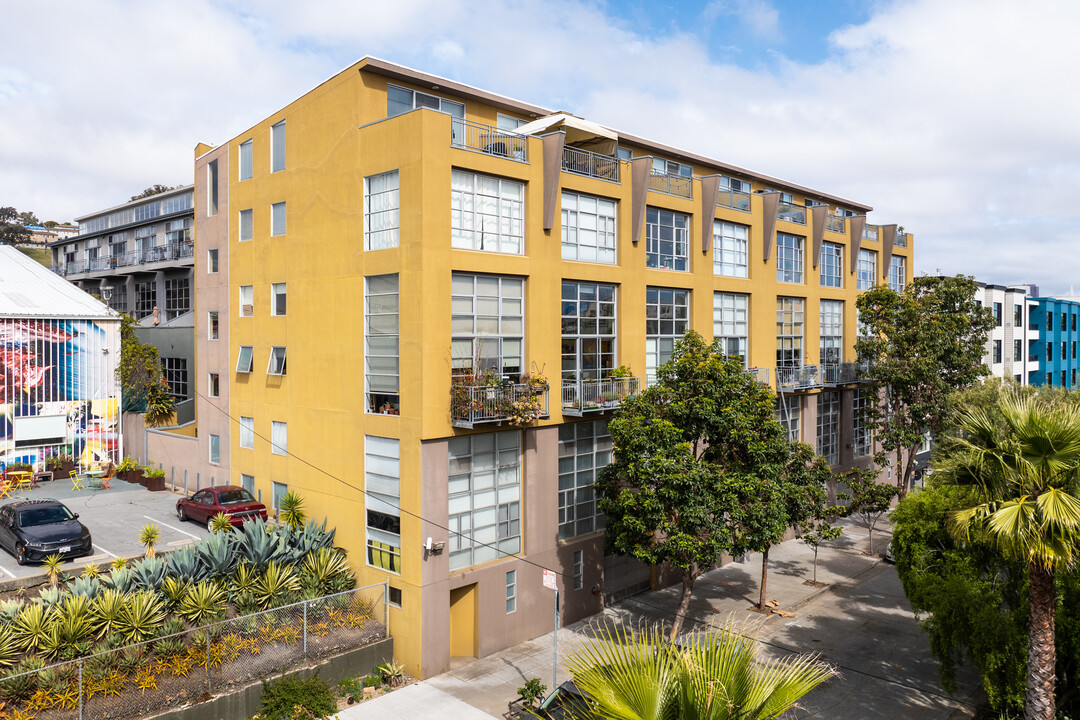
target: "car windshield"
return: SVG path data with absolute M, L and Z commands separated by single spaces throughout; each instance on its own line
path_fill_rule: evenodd
M 27 508 L 19 510 L 18 519 L 20 527 L 31 527 L 61 522 L 74 519 L 73 513 L 64 505 L 49 505 L 45 506 Z
M 219 493 L 218 500 L 221 505 L 237 504 L 242 503 L 255 502 L 254 498 L 247 490 L 241 489 L 236 490 L 232 490 Z

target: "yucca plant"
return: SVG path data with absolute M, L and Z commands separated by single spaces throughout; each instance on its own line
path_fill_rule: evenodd
M 81 575 L 82 578 L 88 578 L 90 579 L 99 577 L 101 573 L 100 567 L 96 564 L 91 563 L 85 566 Z
M 9 671 L 0 682 L 0 699 L 6 702 L 17 703 L 27 701 L 37 688 L 38 672 L 44 667 L 44 662 L 39 658 L 27 658 L 16 667 Z
M 231 531 L 232 527 L 230 519 L 228 515 L 222 512 L 219 512 L 212 516 L 208 524 L 210 531 L 215 534 Z
M 300 589 L 300 580 L 293 567 L 279 564 L 271 561 L 256 583 L 252 593 L 256 601 L 263 609 L 292 602 Z
M 228 586 L 229 590 L 230 598 L 234 600 L 240 595 L 253 589 L 258 579 L 258 574 L 252 566 L 245 561 L 239 563 L 229 580 Z
M 206 578 L 207 574 L 207 569 L 194 545 L 188 545 L 168 555 L 167 559 L 169 575 L 183 581 L 191 583 L 196 583 Z
M 186 632 L 188 628 L 181 618 L 174 616 L 170 616 L 162 626 L 159 631 L 159 636 L 163 637 L 171 635 L 175 635 Z
M 155 637 L 159 628 L 165 620 L 167 615 L 163 600 L 155 593 L 145 590 L 141 590 L 128 596 L 115 626 L 115 630 L 129 643 L 136 643 Z
M 35 603 L 25 606 L 12 623 L 12 629 L 13 639 L 17 646 L 28 653 L 36 653 L 49 636 L 49 628 L 54 611 L 51 607 L 47 609 L 44 605 Z
M 63 557 L 56 553 L 52 553 L 44 558 L 42 565 L 47 572 L 50 584 L 54 589 L 58 585 L 62 572 Z
M 278 507 L 278 516 L 281 521 L 291 531 L 297 530 L 303 526 L 307 518 L 306 514 L 303 508 L 304 504 L 303 498 L 294 490 L 290 490 L 279 500 Z
M 147 556 L 134 563 L 131 569 L 134 587 L 143 590 L 157 591 L 166 577 L 168 567 L 164 557 Z
M 110 570 L 113 571 L 124 570 L 127 566 L 127 560 L 121 557 L 116 557 L 110 564 Z
M 106 588 L 92 602 L 90 610 L 91 621 L 97 637 L 108 637 L 116 632 L 116 625 L 123 611 L 125 600 L 124 594 L 114 588 Z
M 301 571 L 305 579 L 309 579 L 322 595 L 329 594 L 332 590 L 334 580 L 346 576 L 351 577 L 350 570 L 343 554 L 333 548 L 324 547 L 306 557 L 301 567 Z
M 159 593 L 163 596 L 166 602 L 167 609 L 171 612 L 175 611 L 192 586 L 189 581 L 170 576 L 164 579 L 159 589 Z
M 0 626 L 0 667 L 11 667 L 18 652 L 18 646 L 13 635 L 12 628 L 5 624 Z
M 181 617 L 197 625 L 202 625 L 221 618 L 225 614 L 226 593 L 220 586 L 210 580 L 198 584 L 190 588 L 180 604 L 177 613 Z
M 160 542 L 161 536 L 160 528 L 150 522 L 141 528 L 139 535 L 139 541 L 145 548 L 145 554 L 147 558 L 154 558 L 156 554 L 155 545 Z

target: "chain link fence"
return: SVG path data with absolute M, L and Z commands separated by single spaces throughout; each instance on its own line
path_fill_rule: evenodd
M 5 676 L 0 681 L 0 696 L 5 697 L 4 720 L 99 720 L 148 716 L 169 708 L 201 702 L 232 688 L 282 673 L 301 664 L 386 639 L 388 618 L 387 585 L 383 583 L 254 613 L 34 670 Z

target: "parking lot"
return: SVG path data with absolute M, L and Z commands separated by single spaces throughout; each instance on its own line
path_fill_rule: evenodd
M 206 535 L 206 527 L 190 522 L 181 522 L 176 518 L 175 505 L 181 495 L 168 491 L 150 492 L 141 486 L 114 479 L 110 490 L 90 489 L 73 492 L 70 481 L 62 480 L 41 483 L 39 488 L 14 493 L 0 502 L 0 506 L 16 500 L 53 498 L 65 503 L 91 532 L 95 554 L 64 562 L 64 571 L 70 575 L 77 575 L 87 563 L 108 563 L 117 557 L 129 558 L 141 556 L 145 550 L 138 540 L 140 529 L 151 522 L 160 529 L 161 538 L 156 547 L 160 552 L 175 549 Z M 42 574 L 42 567 L 34 565 L 19 566 L 10 553 L 0 549 L 0 581 Z

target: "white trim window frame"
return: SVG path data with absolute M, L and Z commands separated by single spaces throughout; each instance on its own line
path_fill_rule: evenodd
M 819 305 L 819 340 L 820 362 L 824 365 L 838 365 L 842 362 L 843 350 L 843 339 L 844 305 L 843 301 L 822 299 Z
M 805 298 L 781 297 L 777 298 L 776 326 L 777 330 L 776 367 L 801 367 L 805 361 L 804 348 L 805 316 L 804 318 Z
M 399 171 L 395 170 L 365 177 L 364 182 L 364 251 L 379 250 L 400 247 L 400 195 L 399 186 L 400 182 Z
M 778 282 L 800 284 L 804 283 L 804 254 L 805 238 L 787 233 L 776 232 L 776 278 Z
M 684 213 L 653 207 L 646 207 L 646 267 L 684 272 L 688 272 L 690 268 L 689 247 L 690 215 Z
M 843 288 L 843 261 L 844 247 L 841 243 L 823 242 L 820 254 L 820 287 Z
M 524 254 L 525 242 L 524 219 L 524 183 L 517 181 L 454 168 L 451 177 L 451 247 L 460 249 L 520 255 Z
M 236 370 L 237 373 L 249 373 L 253 372 L 253 346 L 239 346 L 237 359 Z
M 255 432 L 254 429 L 254 417 L 241 416 L 239 420 L 239 426 L 240 430 L 239 437 L 239 444 L 240 448 L 250 449 L 254 449 Z
M 238 169 L 239 167 L 238 177 L 239 181 L 250 180 L 253 176 L 253 141 L 249 139 L 240 143 L 238 149 Z
M 906 285 L 906 258 L 902 256 L 893 255 L 890 260 L 888 279 L 888 287 L 898 293 L 903 293 Z M 1001 324 L 1000 312 L 998 315 L 998 324 Z
M 525 280 L 519 277 L 458 273 L 452 273 L 451 322 L 452 341 L 451 350 L 452 372 L 456 374 L 482 374 L 492 369 L 503 378 L 516 382 L 524 371 Z
M 713 271 L 716 276 L 743 278 L 748 278 L 749 226 L 714 219 L 713 228 Z
M 562 334 L 562 377 L 565 382 L 574 382 L 585 379 L 594 380 L 605 378 L 616 365 L 617 331 L 616 286 L 608 284 L 588 283 L 564 280 L 562 284 L 561 316 Z
M 562 260 L 613 264 L 617 263 L 617 215 L 618 205 L 615 200 L 567 191 L 561 193 L 561 236 Z
M 748 364 L 749 308 L 750 296 L 746 294 L 722 292 L 714 292 L 714 325 L 713 332 L 714 338 L 720 341 L 726 356 L 739 359 L 745 369 Z
M 399 333 L 399 274 L 388 274 L 365 277 L 365 316 L 364 320 L 365 338 L 365 372 L 366 412 L 391 414 L 400 411 L 400 356 Z
M 286 202 L 283 201 L 271 204 L 271 236 L 281 236 L 286 234 L 287 230 L 287 221 Z
M 366 565 L 400 575 L 401 568 L 400 485 L 400 439 L 365 435 L 365 459 L 364 472 L 366 539 Z
M 272 455 L 288 455 L 287 423 L 282 421 L 271 421 L 271 439 L 270 450 Z
M 840 432 L 840 406 L 839 393 L 835 391 L 824 391 L 817 395 L 817 453 L 823 457 L 831 466 L 839 462 Z
M 271 126 L 271 174 L 285 170 L 286 166 L 286 121 L 282 120 Z
M 655 382 L 657 369 L 671 359 L 676 342 L 684 336 L 689 327 L 690 290 L 684 289 L 647 286 L 646 291 L 646 379 L 649 384 Z
M 285 346 L 271 346 L 270 351 L 270 355 L 266 372 L 270 375 L 277 375 L 282 376 L 286 375 L 286 356 L 287 354 Z
M 856 289 L 860 291 L 868 290 L 874 287 L 876 283 L 877 257 L 877 252 L 871 250 L 861 249 L 858 255 L 856 271 Z

